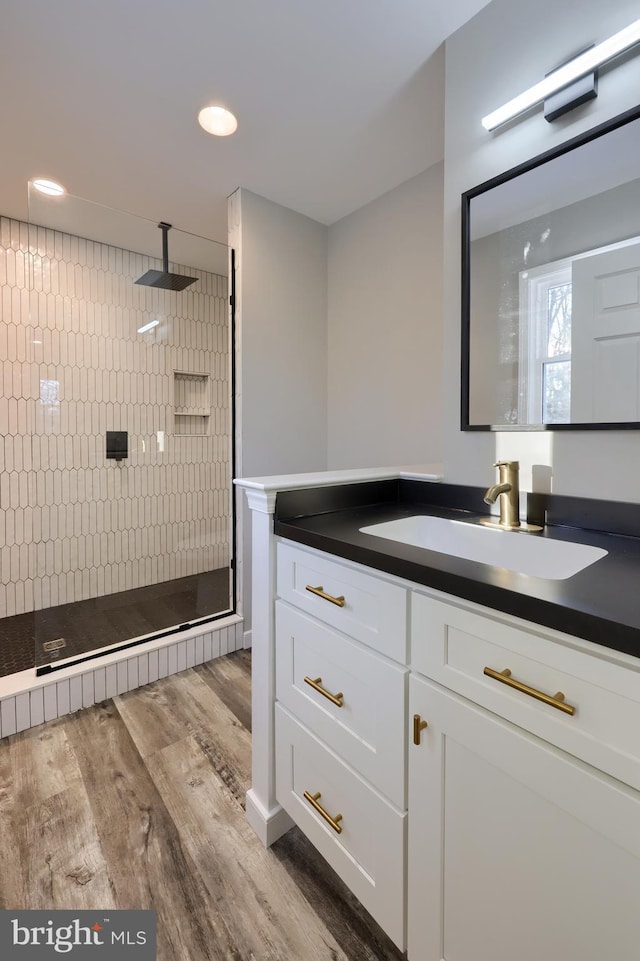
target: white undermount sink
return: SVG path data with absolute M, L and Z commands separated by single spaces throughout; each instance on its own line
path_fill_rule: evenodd
M 464 559 L 500 567 L 517 573 L 555 580 L 570 578 L 606 555 L 606 550 L 588 545 L 544 538 L 538 535 L 519 531 L 508 531 L 467 522 L 426 515 L 418 515 L 359 528 L 362 533 L 368 534 Z

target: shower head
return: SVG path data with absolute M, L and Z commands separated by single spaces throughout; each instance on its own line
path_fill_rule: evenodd
M 199 278 L 171 273 L 168 268 L 168 232 L 172 225 L 162 222 L 157 225 L 163 231 L 162 246 L 162 270 L 150 269 L 134 283 L 137 284 L 176 291 L 182 291 Z

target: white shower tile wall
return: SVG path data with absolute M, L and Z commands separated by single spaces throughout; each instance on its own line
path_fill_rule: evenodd
M 179 293 L 135 285 L 134 281 L 158 261 L 140 254 L 1 217 L 0 222 L 0 560 L 0 618 L 134 588 L 228 566 L 230 536 L 230 482 L 229 323 L 227 277 L 173 264 L 169 269 L 198 277 L 197 283 Z M 208 374 L 207 414 L 198 419 L 207 428 L 196 436 L 175 431 L 174 372 Z M 106 458 L 105 437 L 107 430 L 128 432 L 129 455 L 122 462 Z M 154 319 L 160 322 L 142 335 L 138 330 Z

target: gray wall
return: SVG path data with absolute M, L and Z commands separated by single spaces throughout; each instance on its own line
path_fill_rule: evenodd
M 326 312 L 327 232 L 323 225 L 243 189 L 239 192 L 241 205 L 239 295 L 241 309 L 238 321 L 242 347 L 240 354 L 241 437 L 242 471 L 247 476 L 321 469 L 326 466 L 327 362 Z
M 230 244 L 236 249 L 238 374 L 237 415 L 238 476 L 253 476 L 356 466 L 380 466 L 438 462 L 442 455 L 441 363 L 442 351 L 442 220 L 443 168 L 438 164 L 328 228 L 241 188 L 229 199 Z M 244 495 L 238 498 L 238 566 L 246 631 L 250 629 L 250 521 Z
M 445 474 L 449 481 L 481 485 L 490 481 L 495 473 L 491 465 L 495 457 L 514 456 L 523 462 L 522 486 L 529 486 L 531 464 L 551 465 L 554 492 L 633 501 L 640 501 L 640 442 L 635 431 L 513 433 L 464 433 L 459 430 L 460 298 L 460 193 L 563 141 L 636 105 L 640 86 L 640 56 L 629 56 L 601 74 L 597 100 L 548 125 L 539 108 L 491 135 L 481 126 L 481 117 L 530 86 L 574 52 L 611 35 L 638 18 L 638 7 L 634 0 L 614 0 L 606 5 L 574 0 L 540 0 L 533 8 L 527 0 L 494 0 L 446 42 L 444 269 L 444 320 L 445 342 L 444 368 Z M 616 484 L 611 484 L 611 465 L 616 464 Z
M 238 380 L 237 385 L 237 475 L 251 476 L 325 469 L 327 461 L 327 336 L 326 325 L 327 227 L 241 188 L 229 200 L 230 243 L 236 251 Z M 239 580 L 243 583 L 243 608 L 246 631 L 250 626 L 250 574 L 251 552 L 249 514 L 243 493 L 238 499 Z
M 442 457 L 441 359 L 442 355 L 442 239 L 443 165 L 439 163 L 329 227 L 328 290 L 328 465 L 335 468 L 438 462 Z

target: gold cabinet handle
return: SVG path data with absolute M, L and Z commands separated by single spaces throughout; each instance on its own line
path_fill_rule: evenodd
M 483 673 L 487 676 L 500 682 L 505 684 L 510 687 L 545 703 L 567 714 L 571 715 L 575 714 L 576 708 L 569 704 L 565 703 L 565 696 L 563 692 L 557 692 L 553 695 L 549 695 L 512 678 L 510 669 L 506 668 L 500 672 L 489 667 L 485 667 Z
M 321 796 L 320 791 L 312 795 L 307 791 L 304 791 L 304 797 L 312 806 L 329 824 L 338 834 L 342 833 L 342 827 L 339 823 L 342 819 L 342 814 L 337 814 L 334 819 L 328 813 L 318 802 Z
M 310 585 L 306 585 L 306 590 L 342 608 L 345 606 L 345 596 L 340 596 L 336 597 L 325 592 L 322 586 L 314 587 Z
M 343 702 L 344 694 L 340 692 L 334 695 L 321 686 L 322 677 L 319 677 L 312 679 L 306 675 L 304 678 L 304 682 L 311 686 L 313 689 L 326 698 L 338 707 L 344 707 Z
M 413 741 L 414 745 L 420 745 L 421 741 L 421 731 L 428 727 L 427 721 L 421 719 L 420 714 L 413 714 Z

